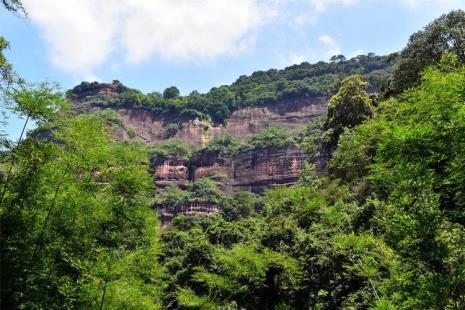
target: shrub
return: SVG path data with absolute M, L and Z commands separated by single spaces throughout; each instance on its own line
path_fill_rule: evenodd
M 129 128 L 128 130 L 127 128 L 127 133 L 130 139 L 131 137 L 131 139 L 134 138 L 136 136 L 136 132 L 134 128 Z
M 294 143 L 294 141 L 289 133 L 287 129 L 279 127 L 270 127 L 263 130 L 259 133 L 254 135 L 249 135 L 246 139 L 246 144 L 242 146 L 242 150 L 254 150 L 270 148 L 279 148 L 288 146 Z
M 108 124 L 110 124 L 118 126 L 122 126 L 123 124 L 122 120 L 121 119 L 117 113 L 114 110 L 110 109 L 107 108 L 97 112 L 94 114 L 101 118 Z
M 188 146 L 180 140 L 169 140 L 171 141 L 166 141 L 158 143 L 154 145 L 149 149 L 149 153 L 153 156 L 159 156 L 163 157 L 174 156 L 187 159 L 190 155 L 190 151 Z
M 164 134 L 166 138 L 170 138 L 175 136 L 177 133 L 179 128 L 178 124 L 172 123 L 170 123 L 164 127 Z

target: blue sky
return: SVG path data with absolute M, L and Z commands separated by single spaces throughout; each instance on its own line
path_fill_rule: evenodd
M 0 34 L 10 41 L 11 48 L 7 53 L 7 57 L 19 75 L 30 82 L 47 80 L 60 83 L 64 91 L 84 80 L 98 80 L 104 82 L 118 79 L 128 86 L 139 89 L 144 92 L 161 91 L 168 86 L 176 85 L 184 95 L 195 89 L 204 92 L 212 87 L 231 83 L 241 75 L 271 68 L 281 68 L 304 61 L 314 62 L 329 59 L 331 55 L 341 53 L 348 57 L 363 53 L 373 52 L 380 55 L 401 50 L 405 45 L 410 35 L 450 9 L 465 8 L 465 0 L 151 0 L 22 0 L 29 14 L 29 19 L 19 18 L 6 12 L 0 11 Z M 6 130 L 14 137 L 19 130 L 18 121 L 13 119 Z

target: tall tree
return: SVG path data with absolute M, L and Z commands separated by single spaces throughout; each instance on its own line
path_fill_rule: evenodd
M 331 99 L 328 105 L 328 110 L 327 119 L 325 125 L 326 130 L 324 134 L 325 143 L 330 149 L 334 149 L 337 144 L 340 134 L 343 132 L 344 128 L 352 128 L 366 120 L 372 115 L 373 111 L 371 100 L 367 92 L 368 83 L 362 80 L 360 76 L 354 75 L 343 80 L 338 91 Z
M 465 182 L 464 164 L 465 108 L 465 66 L 457 67 L 457 57 L 446 51 L 438 66 L 429 66 L 422 74 L 422 83 L 416 88 L 406 91 L 400 98 L 382 103 L 380 113 L 368 123 L 363 124 L 343 134 L 332 163 L 339 173 L 353 186 L 355 195 L 359 201 L 366 201 L 368 195 L 360 195 L 360 188 L 369 194 L 364 217 L 369 220 L 373 232 L 388 243 L 399 258 L 391 270 L 389 280 L 382 285 L 385 299 L 377 309 L 463 309 L 465 305 L 464 293 L 465 283 L 465 262 L 464 258 L 465 248 L 465 197 L 463 189 Z
M 461 10 L 455 10 L 443 15 L 428 25 L 422 30 L 415 33 L 410 36 L 407 46 L 402 51 L 393 73 L 393 87 L 395 92 L 399 93 L 408 88 L 415 86 L 420 82 L 421 72 L 430 64 L 438 63 L 443 53 L 447 50 L 451 50 L 457 55 L 459 63 L 465 63 L 465 12 Z
M 4 38 L 0 36 L 0 76 L 2 84 L 7 84 L 11 82 L 12 78 L 11 73 L 12 75 L 12 67 L 10 63 L 9 63 L 4 55 L 4 51 L 9 48 L 9 44 Z
M 9 47 L 9 42 L 5 38 L 0 35 L 0 96 L 2 96 L 6 89 L 10 87 L 14 81 L 14 76 L 12 66 L 5 57 L 4 53 Z M 4 6 L 3 7 L 7 10 L 16 13 L 21 13 L 26 14 L 25 10 L 22 4 L 19 0 L 2 0 L 0 3 L 0 7 Z M 0 129 L 0 145 L 8 145 L 7 135 L 4 130 Z M 6 118 L 4 118 L 5 111 L 0 111 L 2 114 L 2 119 L 0 120 L 0 124 L 6 124 Z
M 51 309 L 74 308 L 116 308 L 152 309 L 156 306 L 160 284 L 156 284 L 159 272 L 156 256 L 156 217 L 150 208 L 151 204 L 147 157 L 142 147 L 129 144 L 112 145 L 109 135 L 111 129 L 103 118 L 97 115 L 74 115 L 63 111 L 51 110 L 61 116 L 43 123 L 39 120 L 40 127 L 16 146 L 2 168 L 10 169 L 9 178 L 2 180 L 3 198 L 0 205 L 2 266 L 2 281 L 1 302 L 2 308 L 46 308 Z M 47 93 L 37 100 L 44 104 L 34 104 L 33 115 L 47 115 Z M 18 98 L 34 99 L 36 93 L 23 90 L 17 94 Z M 31 101 L 18 101 L 17 105 Z M 15 111 L 22 111 L 19 106 Z
M 178 88 L 174 86 L 172 86 L 167 88 L 166 88 L 163 93 L 163 97 L 166 99 L 172 99 L 178 97 L 180 94 L 180 92 Z

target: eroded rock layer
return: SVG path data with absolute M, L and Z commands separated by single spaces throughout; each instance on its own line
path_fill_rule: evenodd
M 176 208 L 172 209 L 166 207 L 162 205 L 154 206 L 156 208 L 160 215 L 162 227 L 170 226 L 173 218 L 180 215 L 187 216 L 208 216 L 214 214 L 218 212 L 218 208 L 215 204 L 207 202 L 190 202 L 182 205 Z
M 183 188 L 189 179 L 188 170 L 188 161 L 182 158 L 179 158 L 175 156 L 171 156 L 167 158 L 156 156 L 151 159 L 152 160 L 151 164 L 157 187 L 162 188 L 170 184 L 175 184 Z
M 147 144 L 152 144 L 171 139 L 178 139 L 193 148 L 200 148 L 214 138 L 228 134 L 242 141 L 247 135 L 258 133 L 267 127 L 283 127 L 291 132 L 295 132 L 305 127 L 309 121 L 326 113 L 327 109 L 327 97 L 304 98 L 282 101 L 276 103 L 238 109 L 230 115 L 225 124 L 214 124 L 210 122 L 176 115 L 159 115 L 142 107 L 128 108 L 113 107 L 121 122 L 112 135 L 115 140 L 140 140 Z M 233 155 L 218 153 L 205 153 L 201 157 L 190 160 L 175 156 L 160 157 L 156 155 L 152 160 L 151 165 L 157 189 L 161 190 L 172 183 L 183 189 L 192 182 L 203 177 L 220 176 L 221 188 L 226 192 L 249 191 L 260 194 L 267 188 L 295 183 L 299 177 L 299 173 L 307 157 L 302 150 L 295 146 L 283 148 L 272 148 L 240 152 Z M 72 97 L 71 101 L 79 112 L 85 113 L 99 111 L 103 106 L 92 102 L 102 96 L 110 101 L 128 89 L 117 80 L 110 84 L 92 83 Z M 160 206 L 160 211 L 165 222 L 169 223 L 172 217 L 178 215 L 205 215 L 217 212 L 216 206 L 209 204 L 190 205 L 181 206 L 177 211 L 169 211 Z M 167 130 L 174 128 L 174 132 Z
M 222 176 L 223 182 L 222 186 L 226 192 L 249 191 L 256 193 L 261 193 L 267 188 L 283 185 L 293 184 L 298 180 L 300 171 L 305 161 L 308 157 L 301 148 L 293 147 L 278 149 L 269 149 L 241 152 L 234 155 L 227 155 L 220 153 L 211 153 L 193 161 L 189 162 L 185 160 L 171 157 L 164 159 L 156 157 L 152 160 L 155 181 L 158 187 L 163 187 L 169 184 L 183 185 L 187 183 L 204 177 L 215 176 Z
M 232 113 L 226 125 L 218 124 L 210 124 L 192 119 L 157 115 L 143 109 L 125 109 L 121 108 L 115 110 L 121 119 L 124 127 L 116 130 L 114 137 L 118 140 L 130 140 L 127 129 L 133 129 L 136 135 L 133 139 L 154 143 L 169 139 L 178 139 L 192 147 L 202 146 L 215 137 L 230 135 L 242 140 L 246 135 L 257 133 L 268 127 L 282 127 L 294 131 L 301 129 L 311 120 L 327 112 L 327 97 L 317 97 L 283 102 L 257 107 L 252 107 L 240 109 Z M 177 124 L 179 129 L 175 135 L 167 137 L 165 128 L 169 124 Z M 93 107 L 90 111 L 98 111 L 100 107 Z

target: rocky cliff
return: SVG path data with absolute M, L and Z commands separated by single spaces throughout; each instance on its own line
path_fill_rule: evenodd
M 327 109 L 327 97 L 321 96 L 317 97 L 286 100 L 266 105 L 242 108 L 233 112 L 224 124 L 217 124 L 193 118 L 166 114 L 158 115 L 151 111 L 142 107 L 129 108 L 113 108 L 122 121 L 122 126 L 115 131 L 114 138 L 118 140 L 140 140 L 151 144 L 170 139 L 178 139 L 192 147 L 199 147 L 204 145 L 213 138 L 225 135 L 229 135 L 241 139 L 247 135 L 257 133 L 268 127 L 283 127 L 295 132 L 302 128 L 311 120 L 326 113 Z M 95 112 L 103 109 L 100 104 L 94 103 L 105 98 L 109 101 L 129 89 L 116 80 L 109 84 L 104 83 L 90 84 L 81 91 L 74 91 L 71 100 L 72 104 L 77 107 L 83 112 Z M 168 133 L 166 128 L 171 125 L 176 125 L 176 132 Z M 136 133 L 131 135 L 130 131 Z M 86 102 L 87 106 L 82 105 Z
M 156 184 L 158 188 L 163 188 L 168 185 L 174 184 L 182 188 L 186 186 L 185 185 L 189 180 L 188 168 L 189 166 L 189 161 L 185 159 L 174 156 L 165 157 L 157 156 L 153 156 L 151 162 L 151 166 Z
M 205 177 L 217 176 L 221 176 L 222 182 L 222 187 L 226 192 L 249 191 L 256 193 L 261 193 L 266 189 L 272 187 L 293 184 L 298 180 L 300 171 L 305 161 L 309 159 L 302 149 L 295 147 L 277 148 L 271 148 L 267 149 L 242 152 L 233 155 L 229 155 L 220 153 L 211 153 L 194 160 L 189 161 L 182 159 L 173 157 L 163 158 L 157 156 L 152 159 L 152 167 L 154 174 L 155 181 L 158 187 L 163 187 L 169 184 L 176 184 L 181 187 L 189 182 Z
M 229 135 L 241 139 L 247 135 L 257 133 L 268 127 L 283 127 L 295 132 L 302 128 L 311 120 L 326 113 L 327 109 L 327 97 L 313 98 L 283 102 L 257 107 L 252 107 L 240 109 L 232 113 L 226 124 L 213 124 L 198 120 L 173 116 L 159 116 L 143 109 L 117 109 L 116 112 L 123 122 L 124 127 L 117 130 L 114 137 L 119 140 L 129 140 L 128 129 L 133 129 L 137 134 L 133 139 L 153 143 L 159 142 L 168 139 L 178 139 L 192 147 L 199 147 L 204 145 L 213 138 L 225 135 Z M 178 128 L 176 134 L 167 137 L 166 128 L 169 124 L 177 124 Z M 91 111 L 99 111 L 100 107 L 93 107 Z
M 97 112 L 109 107 L 117 114 L 119 126 L 115 130 L 113 136 L 115 140 L 139 140 L 149 145 L 166 140 L 180 140 L 194 149 L 200 148 L 214 138 L 229 135 L 241 140 L 248 135 L 258 133 L 269 127 L 283 127 L 292 133 L 301 130 L 313 119 L 327 113 L 327 97 L 323 96 L 280 101 L 272 103 L 238 109 L 231 113 L 224 124 L 216 124 L 207 120 L 172 114 L 156 114 L 151 110 L 142 106 L 124 108 L 119 105 L 106 104 L 115 100 L 120 100 L 128 88 L 116 81 L 110 84 L 94 83 L 81 84 L 82 90 L 74 88 L 74 95 L 69 99 L 78 111 L 88 113 Z M 267 188 L 292 184 L 298 180 L 300 171 L 305 161 L 309 159 L 302 149 L 294 145 L 283 147 L 269 147 L 226 154 L 219 152 L 202 153 L 201 157 L 189 158 L 174 155 L 166 156 L 154 156 L 151 161 L 151 167 L 157 190 L 162 191 L 167 185 L 174 184 L 183 189 L 202 177 L 220 177 L 221 189 L 228 194 L 240 191 L 249 191 L 262 194 Z M 160 211 L 164 224 L 169 225 L 172 217 L 179 215 L 207 215 L 218 211 L 217 206 L 211 203 L 194 205 L 189 202 L 174 210 L 169 210 L 164 206 L 156 206 Z

